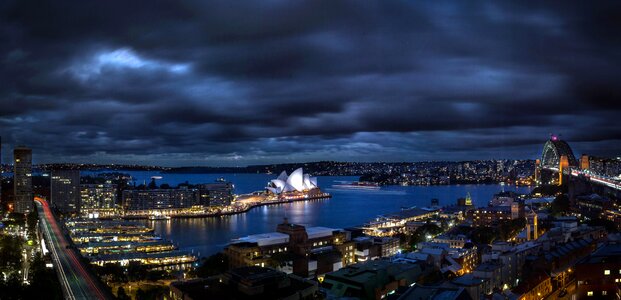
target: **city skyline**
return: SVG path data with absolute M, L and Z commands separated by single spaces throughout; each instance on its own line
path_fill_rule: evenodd
M 621 1 L 604 0 L 591 3 L 575 1 L 357 1 L 353 0 L 247 1 L 156 1 L 5 0 L 0 8 L 0 299 L 97 299 L 140 300 L 245 299 L 478 300 L 617 299 L 621 294 L 621 134 L 617 124 L 621 109 Z
M 569 3 L 541 4 L 468 2 L 425 3 L 283 2 L 249 2 L 233 7 L 224 2 L 142 3 L 107 2 L 103 3 L 12 1 L 0 7 L 0 60 L 4 66 L 0 74 L 0 133 L 4 143 L 2 162 L 11 162 L 10 149 L 22 144 L 33 149 L 34 162 L 114 163 L 171 166 L 237 166 L 331 160 L 342 161 L 454 161 L 480 159 L 536 159 L 541 155 L 539 146 L 553 132 L 571 143 L 576 155 L 618 156 L 620 138 L 615 118 L 621 110 L 617 98 L 621 95 L 619 43 L 615 33 L 619 27 L 618 2 L 599 2 L 593 6 Z

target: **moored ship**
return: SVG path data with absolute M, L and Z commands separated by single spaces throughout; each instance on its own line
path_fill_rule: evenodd
M 335 184 L 331 187 L 335 188 L 350 189 L 371 190 L 376 190 L 380 189 L 380 188 L 379 184 L 374 182 L 360 181 L 356 181 L 352 182 L 344 182 L 337 184 Z

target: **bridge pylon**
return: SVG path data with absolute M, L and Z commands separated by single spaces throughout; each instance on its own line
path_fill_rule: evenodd
M 569 171 L 569 161 L 567 155 L 561 155 L 559 163 L 559 175 L 558 184 L 559 186 L 562 185 L 563 181 L 563 174 L 566 169 Z

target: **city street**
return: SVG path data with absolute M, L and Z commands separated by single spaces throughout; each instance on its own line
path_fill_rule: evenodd
M 48 244 L 57 273 L 62 286 L 63 293 L 66 299 L 107 299 L 106 294 L 97 283 L 96 279 L 87 271 L 78 256 L 69 247 L 65 237 L 61 230 L 48 205 L 47 201 L 37 198 L 35 202 L 38 210 L 44 236 Z

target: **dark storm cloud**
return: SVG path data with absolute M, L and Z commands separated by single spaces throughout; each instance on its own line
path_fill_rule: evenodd
M 273 1 L 216 1 L 4 1 L 0 7 L 0 135 L 11 145 L 24 144 L 34 147 L 40 161 L 106 161 L 166 164 L 220 164 L 225 165 L 304 160 L 453 160 L 500 157 L 535 158 L 549 133 L 562 133 L 578 153 L 618 155 L 621 137 L 616 125 L 621 106 L 621 39 L 616 35 L 621 27 L 621 5 L 617 2 L 577 3 L 555 2 L 525 3 L 521 1 L 493 3 L 483 1 L 416 3 L 404 1 Z

